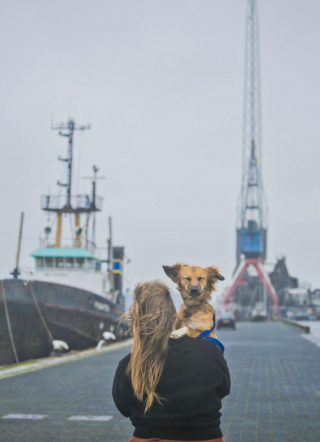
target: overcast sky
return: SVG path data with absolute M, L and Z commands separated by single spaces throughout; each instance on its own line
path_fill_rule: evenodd
M 126 285 L 153 278 L 166 278 L 161 267 L 181 260 L 196 265 L 217 265 L 229 284 L 235 264 L 235 238 L 236 210 L 241 182 L 241 168 L 246 0 L 130 0 L 2 1 L 0 18 L 1 86 L 0 131 L 1 161 L 0 274 L 4 275 L 14 268 L 20 213 L 25 212 L 21 266 L 33 264 L 29 255 L 39 244 L 38 238 L 48 224 L 47 215 L 40 210 L 40 195 L 59 192 L 55 182 L 62 177 L 65 165 L 56 161 L 58 155 L 66 155 L 67 140 L 51 130 L 52 115 L 56 124 L 71 117 L 81 124 L 91 123 L 92 129 L 75 135 L 75 174 L 73 192 L 90 191 L 90 182 L 78 178 L 91 175 L 91 166 L 96 163 L 106 180 L 98 182 L 98 192 L 104 196 L 104 211 L 97 218 L 97 236 L 100 244 L 106 243 L 108 215 L 113 217 L 115 244 L 124 246 L 131 261 L 127 274 Z M 289 273 L 320 288 L 319 256 L 320 252 L 319 141 L 320 79 L 320 0 L 259 0 L 260 29 L 263 174 L 269 208 L 268 261 L 275 262 L 277 257 L 286 255 Z

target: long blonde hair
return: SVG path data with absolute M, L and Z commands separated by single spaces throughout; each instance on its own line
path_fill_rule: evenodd
M 162 374 L 167 353 L 167 347 L 176 311 L 168 288 L 166 284 L 160 281 L 149 281 L 151 282 L 140 283 L 135 287 L 134 296 L 134 301 L 128 313 L 128 318 L 132 323 L 134 339 L 133 347 L 127 372 L 131 379 L 134 392 L 136 397 L 143 402 L 145 399 L 145 412 L 150 408 L 155 398 L 160 403 L 160 397 L 155 390 Z

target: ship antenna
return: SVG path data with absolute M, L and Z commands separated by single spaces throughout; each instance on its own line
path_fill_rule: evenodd
M 82 177 L 82 179 L 90 179 L 92 182 L 92 203 L 91 201 L 93 211 L 92 228 L 92 243 L 94 247 L 96 247 L 95 240 L 95 232 L 96 228 L 95 223 L 96 201 L 96 180 L 99 179 L 104 179 L 107 177 L 103 176 L 98 177 L 96 173 L 100 170 L 94 164 L 93 166 L 93 176 L 91 177 Z
M 14 269 L 10 274 L 12 274 L 14 279 L 17 279 L 20 274 L 19 269 L 19 264 L 21 245 L 22 233 L 24 216 L 24 212 L 21 212 L 20 225 L 19 234 L 18 247 L 16 257 L 16 265 Z
M 63 136 L 68 137 L 68 158 L 61 158 L 59 155 L 58 159 L 61 161 L 67 162 L 68 172 L 68 178 L 67 183 L 61 183 L 58 181 L 57 185 L 67 188 L 66 203 L 66 209 L 72 209 L 71 204 L 71 196 L 72 174 L 72 170 L 73 148 L 73 134 L 75 130 L 86 130 L 91 128 L 91 125 L 85 126 L 77 125 L 71 118 L 66 125 L 62 123 L 60 125 L 52 127 L 53 130 L 59 130 L 59 135 Z M 61 132 L 65 130 L 69 131 L 67 133 Z

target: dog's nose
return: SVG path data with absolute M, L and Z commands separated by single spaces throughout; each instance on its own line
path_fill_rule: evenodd
M 199 291 L 198 287 L 196 286 L 191 286 L 190 294 L 193 296 L 198 296 L 200 292 Z

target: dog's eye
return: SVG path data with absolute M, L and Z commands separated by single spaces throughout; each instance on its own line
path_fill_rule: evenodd
M 191 278 L 187 277 L 183 279 L 186 279 L 187 281 L 191 281 Z
M 198 279 L 199 281 L 205 279 L 204 277 L 199 277 Z

